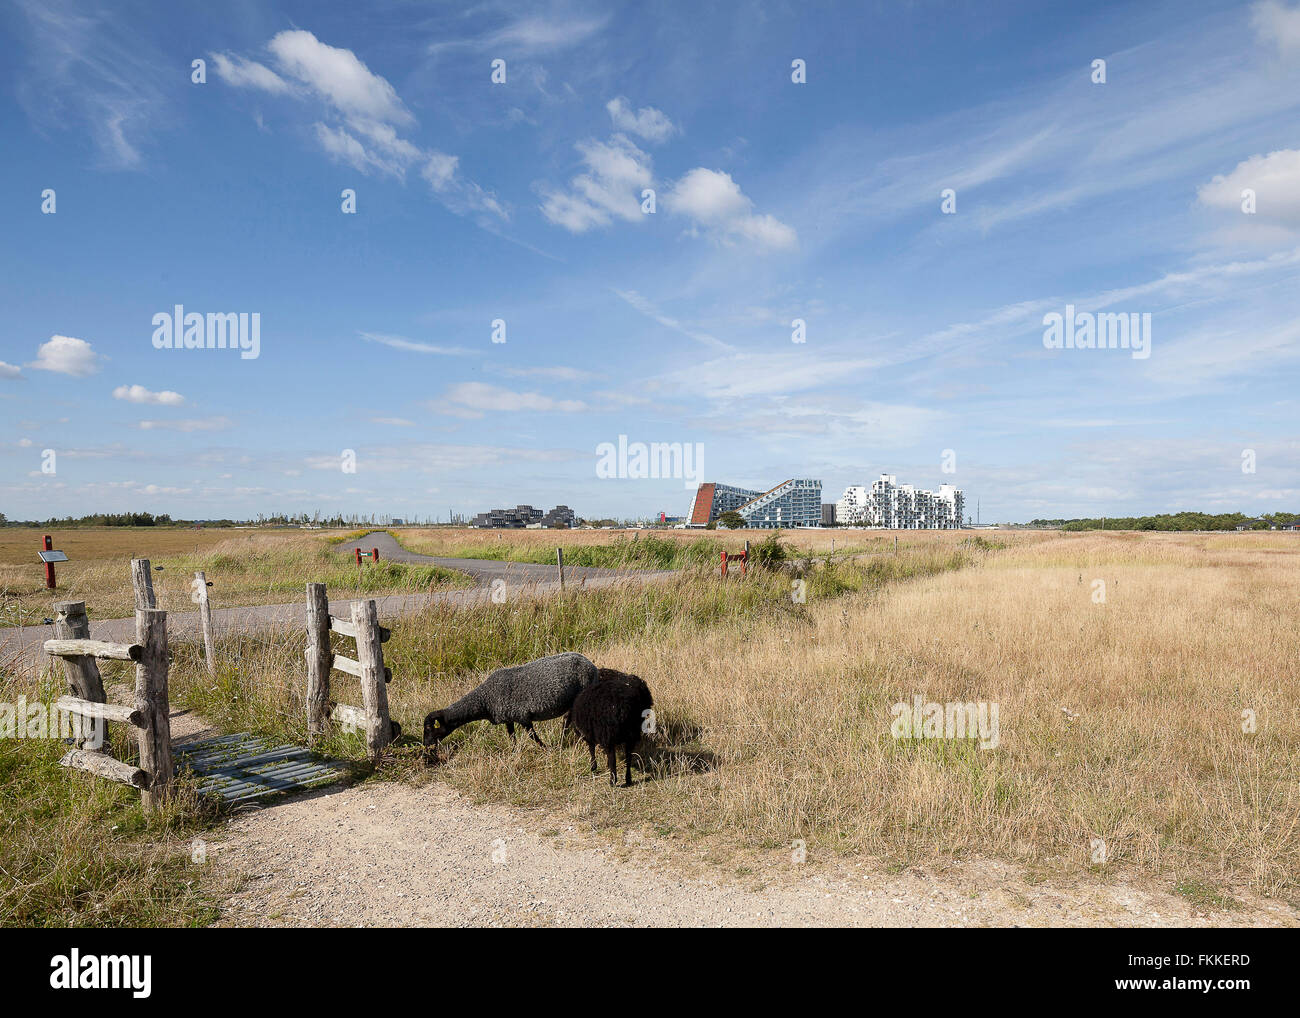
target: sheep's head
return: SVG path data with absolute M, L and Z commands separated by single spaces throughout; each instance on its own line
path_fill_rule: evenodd
M 451 731 L 447 724 L 444 711 L 432 711 L 425 717 L 423 732 L 423 745 L 427 748 L 435 745 Z

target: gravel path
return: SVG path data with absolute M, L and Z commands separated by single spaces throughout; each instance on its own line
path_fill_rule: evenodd
M 702 863 L 703 848 L 630 834 L 622 844 L 605 844 L 571 821 L 503 806 L 475 805 L 440 782 L 421 786 L 373 781 L 342 790 L 314 794 L 234 818 L 207 856 L 223 878 L 243 878 L 244 886 L 227 902 L 220 926 L 1066 926 L 1195 926 L 1300 925 L 1296 910 L 1270 903 L 1232 912 L 1198 913 L 1184 899 L 1115 879 L 1105 882 L 1091 878 L 1068 887 L 1026 883 L 1014 866 L 985 860 L 957 865 L 937 875 L 914 870 L 893 876 L 868 867 L 839 869 L 791 862 L 789 850 L 763 853 L 743 880 Z

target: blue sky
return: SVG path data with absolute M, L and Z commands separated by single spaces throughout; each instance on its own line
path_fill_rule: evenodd
M 791 475 L 821 478 L 825 501 L 886 471 L 921 487 L 956 482 L 986 520 L 1199 510 L 1260 512 L 1300 508 L 1300 402 L 1300 4 L 1264 3 L 443 4 L 221 3 L 95 5 L 19 0 L 0 19 L 3 226 L 0 355 L 2 510 L 12 519 L 135 509 L 196 518 L 308 511 L 437 516 L 523 502 L 619 517 L 687 511 L 689 480 L 597 478 L 599 442 L 700 443 L 706 479 L 763 489 Z M 260 314 L 260 353 L 155 348 L 153 317 L 179 303 L 191 312 Z M 1044 315 L 1079 311 L 1152 315 L 1149 358 L 1120 349 L 1046 349 Z M 356 191 L 356 214 L 341 212 L 343 189 Z M 206 82 L 192 82 L 193 60 L 205 60 Z M 806 342 L 792 342 L 793 320 L 806 322 Z

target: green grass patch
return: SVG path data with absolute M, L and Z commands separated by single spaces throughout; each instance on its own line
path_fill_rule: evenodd
M 146 816 L 137 790 L 59 765 L 58 761 L 67 748 L 61 740 L 0 738 L 0 927 L 177 927 L 206 925 L 217 917 L 218 898 L 191 858 L 190 840 L 207 832 L 213 817 L 201 810 L 191 790 L 182 785 L 164 809 Z M 0 671 L 0 701 L 13 704 L 24 694 L 30 703 L 53 701 L 61 692 L 51 678 L 28 684 Z M 123 731 L 113 731 L 112 755 L 134 761 L 134 747 Z

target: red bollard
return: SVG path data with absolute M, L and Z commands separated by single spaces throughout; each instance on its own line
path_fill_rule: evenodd
M 362 553 L 359 547 L 355 548 L 356 563 L 360 568 L 361 564 L 361 557 Z
M 721 554 L 721 578 L 724 579 L 727 577 L 728 556 L 724 550 Z
M 747 561 L 748 551 L 740 553 L 738 557 L 740 558 L 742 569 L 742 577 L 747 577 Z
M 53 562 L 45 562 L 46 574 L 46 584 L 48 589 L 56 589 L 55 568 Z M 44 535 L 44 550 L 48 552 L 52 550 L 52 538 L 48 535 Z
M 371 554 L 372 562 L 379 562 L 379 553 L 377 548 L 372 548 Z

